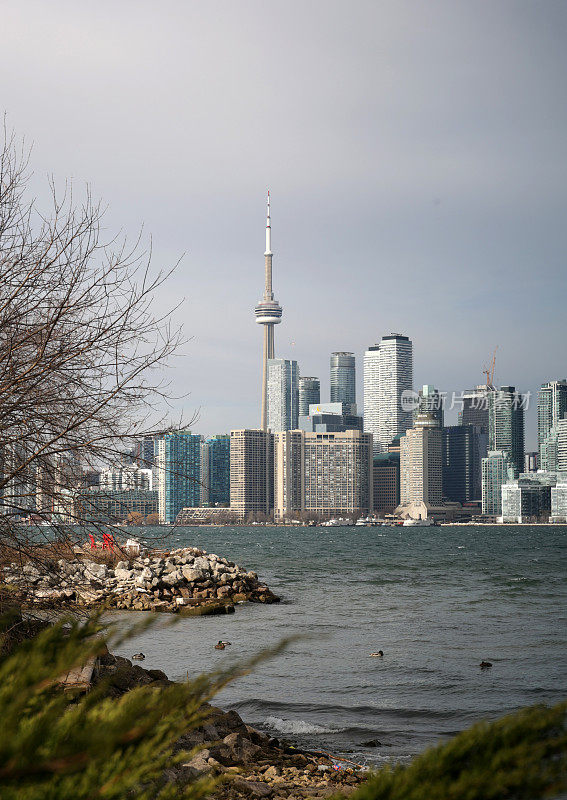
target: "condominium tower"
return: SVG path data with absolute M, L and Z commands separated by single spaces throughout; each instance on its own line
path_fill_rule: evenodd
M 321 517 L 335 517 L 369 513 L 373 506 L 372 481 L 372 437 L 360 431 L 350 431 L 334 433 L 315 433 L 300 431 L 290 431 L 276 434 L 274 447 L 275 489 L 275 517 L 280 520 L 298 513 L 305 512 Z
M 413 409 L 408 394 L 412 393 L 413 377 L 413 352 L 411 340 L 406 336 L 394 333 L 383 337 L 380 343 L 369 347 L 364 356 L 364 430 L 374 435 L 374 453 L 387 452 L 389 445 L 397 435 L 403 434 L 413 425 Z
M 350 352 L 336 352 L 331 354 L 330 361 L 330 401 L 344 403 L 353 406 L 356 402 L 355 355 Z
M 515 478 L 522 472 L 524 464 L 524 397 L 516 391 L 514 386 L 504 386 L 499 390 L 491 391 L 488 395 L 489 416 L 488 447 L 490 451 L 503 451 L 507 452 L 514 466 Z
M 559 452 L 559 436 L 561 427 L 567 422 L 564 418 L 567 413 L 567 383 L 564 379 L 560 381 L 551 381 L 543 385 L 538 394 L 538 436 L 539 464 L 541 469 L 553 471 L 558 470 Z
M 231 431 L 230 460 L 230 508 L 241 518 L 270 514 L 273 507 L 273 467 L 274 463 L 273 434 L 263 430 L 246 429 Z
M 270 196 L 268 191 L 266 234 L 265 265 L 265 288 L 264 295 L 255 308 L 256 323 L 264 325 L 263 351 L 262 389 L 261 394 L 261 429 L 266 431 L 268 425 L 267 400 L 268 360 L 275 358 L 274 335 L 274 325 L 281 323 L 282 308 L 274 297 L 272 286 L 272 263 L 271 236 L 270 205 Z
M 268 415 L 268 429 L 273 432 L 298 428 L 298 366 L 296 361 L 285 359 L 268 359 L 268 380 L 267 393 Z
M 201 498 L 201 436 L 192 434 L 190 430 L 182 430 L 164 434 L 158 441 L 157 469 L 158 483 L 158 511 L 161 524 L 173 524 L 179 512 L 185 507 L 198 506 Z
M 407 430 L 400 440 L 400 503 L 405 504 L 422 502 L 431 506 L 442 505 L 442 433 L 437 417 L 431 412 L 423 412 L 418 415 L 413 428 Z
M 320 382 L 318 378 L 314 377 L 299 377 L 299 384 L 298 391 L 299 395 L 298 406 L 298 416 L 309 416 L 309 405 L 320 405 Z

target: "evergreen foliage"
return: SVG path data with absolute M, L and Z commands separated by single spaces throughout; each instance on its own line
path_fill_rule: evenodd
M 165 783 L 163 775 L 166 767 L 190 759 L 187 753 L 174 753 L 174 744 L 184 731 L 203 722 L 202 704 L 227 681 L 228 675 L 202 676 L 193 681 L 159 688 L 141 687 L 128 692 L 117 700 L 104 697 L 104 687 L 98 687 L 80 698 L 56 688 L 57 681 L 74 665 L 81 664 L 105 647 L 104 638 L 99 636 L 95 620 L 83 626 L 72 624 L 69 631 L 61 625 L 48 628 L 35 639 L 22 645 L 0 665 L 0 797 L 4 800 L 77 800 L 84 798 L 141 798 L 167 800 L 180 797 L 199 800 L 207 795 L 213 785 L 209 779 L 194 781 L 185 787 Z
M 567 733 L 566 722 L 567 702 L 554 707 L 536 706 L 527 708 L 491 723 L 484 722 L 475 725 L 446 743 L 430 749 L 407 765 L 381 769 L 352 796 L 352 800 L 513 800 L 529 800 L 557 796 L 567 789 Z

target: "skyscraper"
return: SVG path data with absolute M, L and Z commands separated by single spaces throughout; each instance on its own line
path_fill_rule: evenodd
M 513 478 L 515 470 L 515 465 L 512 461 L 507 451 L 496 451 L 490 450 L 486 458 L 483 459 L 482 466 L 482 513 L 486 515 L 497 516 L 502 514 L 502 484 Z
M 418 400 L 416 408 L 414 410 L 414 421 L 417 417 L 418 413 L 423 412 L 432 412 L 438 421 L 441 428 L 444 426 L 444 420 L 443 397 L 435 387 L 431 385 L 423 385 L 418 394 Z
M 538 446 L 541 447 L 541 445 L 550 431 L 567 412 L 567 380 L 560 380 L 550 381 L 542 385 L 538 394 Z
M 192 434 L 190 430 L 181 430 L 164 434 L 158 441 L 157 471 L 158 479 L 158 511 L 161 524 L 173 524 L 179 512 L 185 507 L 198 506 L 201 498 L 201 436 Z
M 230 507 L 240 518 L 262 516 L 270 514 L 273 508 L 274 488 L 274 435 L 268 431 L 249 429 L 231 431 L 230 460 Z
M 516 391 L 514 386 L 503 386 L 500 390 L 488 392 L 489 416 L 489 436 L 488 447 L 490 451 L 503 451 L 507 452 L 514 466 L 516 477 L 522 472 L 524 464 L 524 412 L 522 395 Z
M 295 429 L 298 425 L 298 366 L 296 361 L 284 359 L 268 359 L 268 379 L 267 394 L 268 416 L 268 427 L 272 432 Z
M 485 433 L 488 433 L 489 417 L 489 403 L 488 396 L 494 390 L 491 386 L 482 384 L 476 387 L 475 389 L 467 390 L 462 394 L 463 407 L 459 414 L 459 422 L 463 425 L 472 425 L 477 426 L 483 429 Z
M 320 404 L 320 382 L 318 378 L 314 377 L 299 377 L 299 389 L 298 416 L 305 416 L 309 415 L 309 406 L 313 404 L 315 405 Z
M 272 262 L 270 208 L 270 196 L 268 191 L 266 234 L 265 269 L 265 288 L 264 295 L 255 308 L 256 322 L 264 326 L 262 386 L 261 399 L 261 430 L 267 430 L 268 421 L 267 410 L 267 395 L 268 359 L 275 359 L 274 334 L 274 325 L 280 324 L 282 315 L 282 308 L 274 297 L 272 286 Z
M 230 434 L 225 434 L 211 436 L 203 442 L 201 484 L 202 482 L 202 503 L 212 506 L 222 505 L 229 505 L 230 501 Z
M 275 519 L 282 519 L 296 512 L 309 512 L 321 518 L 357 514 L 366 514 L 372 511 L 373 501 L 372 441 L 371 436 L 360 431 L 349 431 L 337 433 L 315 433 L 295 431 L 275 434 Z
M 422 502 L 430 506 L 439 506 L 442 502 L 442 432 L 437 419 L 432 412 L 423 412 L 418 415 L 414 427 L 407 430 L 400 440 L 400 504 L 418 503 Z
M 544 470 L 557 470 L 560 422 L 567 413 L 567 383 L 564 379 L 560 381 L 551 381 L 543 385 L 538 394 L 538 438 L 539 460 L 540 467 Z
M 383 337 L 380 343 L 369 347 L 364 356 L 364 430 L 374 435 L 374 453 L 387 452 L 389 445 L 397 435 L 403 434 L 412 426 L 413 420 L 412 405 L 404 402 L 404 392 L 412 392 L 413 380 L 413 352 L 411 340 L 406 336 L 394 333 Z
M 352 406 L 356 404 L 355 355 L 350 352 L 336 352 L 331 354 L 330 361 L 330 401 L 346 403 Z
M 483 432 L 481 426 L 465 425 L 447 426 L 443 431 L 443 493 L 445 498 L 450 501 L 464 503 L 480 500 L 482 493 L 482 460 L 486 455 L 488 434 Z

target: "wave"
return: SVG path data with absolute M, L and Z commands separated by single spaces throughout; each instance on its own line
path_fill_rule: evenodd
M 285 719 L 288 713 L 301 715 L 310 714 L 326 714 L 335 717 L 347 714 L 351 719 L 355 717 L 363 718 L 367 716 L 374 718 L 378 716 L 385 718 L 445 720 L 458 718 L 462 712 L 456 709 L 439 711 L 434 709 L 394 707 L 374 705 L 360 705 L 346 706 L 337 704 L 299 703 L 272 701 L 268 701 L 257 698 L 230 703 L 230 707 L 243 716 L 252 715 L 257 719 L 265 714 L 270 718 Z M 338 726 L 330 726 L 329 733 L 347 729 Z
M 285 719 L 275 716 L 268 716 L 262 724 L 265 728 L 276 731 L 282 734 L 295 735 L 306 734 L 328 734 L 344 732 L 347 729 L 336 726 L 324 726 L 313 723 L 309 723 L 303 720 L 293 720 Z

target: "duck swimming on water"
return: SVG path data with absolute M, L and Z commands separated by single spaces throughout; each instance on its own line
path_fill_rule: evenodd
M 479 665 L 481 669 L 487 669 L 492 667 L 492 663 L 487 661 L 485 661 L 483 660 Z
M 214 647 L 215 649 L 220 650 L 224 650 L 226 645 L 225 644 L 222 640 L 219 640 L 217 644 Z
M 145 659 L 145 655 L 141 652 L 136 654 L 135 653 L 132 657 L 132 660 L 143 660 Z
M 378 651 L 370 654 L 371 657 L 383 657 L 383 651 L 381 650 Z

